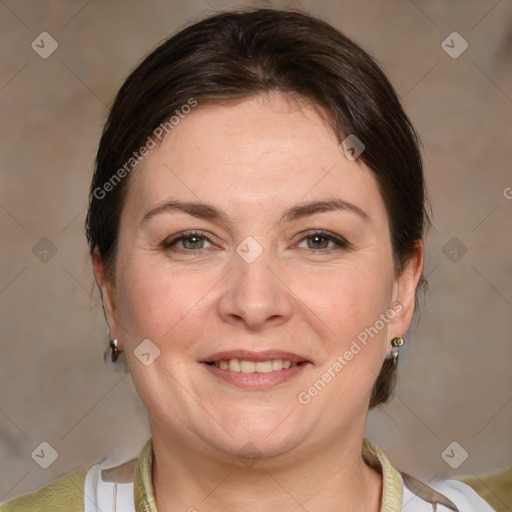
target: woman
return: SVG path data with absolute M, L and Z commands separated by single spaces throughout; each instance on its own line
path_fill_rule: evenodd
M 95 278 L 100 289 L 109 330 L 112 362 L 124 356 L 138 393 L 148 412 L 151 434 L 138 459 L 110 469 L 99 462 L 5 505 L 1 510 L 171 511 L 278 510 L 422 511 L 429 510 L 491 511 L 490 507 L 468 486 L 452 480 L 424 484 L 394 469 L 380 449 L 363 435 L 369 409 L 387 401 L 393 389 L 400 347 L 415 310 L 417 287 L 423 283 L 424 232 L 429 223 L 417 136 L 386 77 L 366 53 L 329 24 L 297 12 L 258 10 L 250 12 L 220 13 L 184 29 L 150 54 L 125 81 L 114 103 L 99 146 L 86 225 Z

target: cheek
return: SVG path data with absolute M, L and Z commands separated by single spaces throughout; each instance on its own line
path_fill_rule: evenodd
M 317 273 L 303 280 L 300 294 L 307 298 L 305 302 L 329 328 L 335 343 L 348 342 L 356 338 L 358 334 L 374 324 L 391 306 L 392 288 L 392 278 L 390 273 L 383 272 L 382 268 L 365 265 L 349 265 L 327 273 Z
M 139 260 L 135 258 L 119 270 L 119 315 L 125 329 L 125 350 L 132 377 L 138 393 L 148 410 L 159 411 L 165 403 L 168 411 L 174 416 L 174 421 L 184 419 L 190 407 L 187 393 L 183 397 L 182 388 L 184 380 L 190 371 L 190 365 L 196 358 L 197 346 L 204 342 L 204 328 L 208 305 L 205 296 L 219 278 L 207 272 L 188 274 L 152 264 L 149 259 L 141 256 Z M 160 352 L 156 363 L 145 367 L 136 358 L 137 348 L 144 339 L 148 339 L 157 346 Z M 186 386 L 188 390 L 193 390 L 193 383 L 189 382 Z
M 217 280 L 207 272 L 190 274 L 151 264 L 150 259 L 135 258 L 120 270 L 119 291 L 119 310 L 121 322 L 128 328 L 128 342 L 133 345 L 148 337 L 159 347 L 170 340 L 177 345 L 189 346 L 194 329 L 201 324 L 199 319 L 205 315 L 202 306 L 205 296 Z
M 310 289 L 308 305 L 321 321 L 317 323 L 322 330 L 317 329 L 324 352 L 317 368 L 297 397 L 300 404 L 312 402 L 322 413 L 327 423 L 339 426 L 340 417 L 354 418 L 360 409 L 365 410 L 375 381 L 380 371 L 385 353 L 387 326 L 392 314 L 385 317 L 387 321 L 383 321 L 381 315 L 389 313 L 392 288 L 392 281 L 388 274 L 367 266 L 350 266 L 328 275 L 316 275 L 314 279 L 304 281 L 303 293 Z

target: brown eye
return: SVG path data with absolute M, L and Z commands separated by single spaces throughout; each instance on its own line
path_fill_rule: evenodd
M 307 240 L 307 249 L 313 250 L 315 252 L 329 252 L 333 250 L 349 248 L 349 244 L 346 240 L 322 231 L 316 231 L 308 234 L 301 239 L 299 243 Z M 333 245 L 329 246 L 330 241 Z
M 308 248 L 316 249 L 320 248 L 323 249 L 327 248 L 330 241 L 328 238 L 320 235 L 311 235 L 313 236 L 308 236 L 306 239 L 311 241 L 313 243 L 309 244 L 308 242 Z
M 190 236 L 182 237 L 183 245 L 186 249 L 199 249 L 203 248 L 201 244 L 202 241 L 204 244 L 204 239 L 201 237 L 197 235 L 188 235 Z
M 208 237 L 203 234 L 199 232 L 188 232 L 186 233 L 182 233 L 167 241 L 163 243 L 164 248 L 170 250 L 174 250 L 173 248 L 179 243 L 181 242 L 181 247 L 175 250 L 190 251 L 199 250 L 205 249 L 204 242 L 207 241 L 210 243 Z

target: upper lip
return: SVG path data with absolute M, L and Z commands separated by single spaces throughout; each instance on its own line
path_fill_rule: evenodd
M 292 363 L 309 362 L 308 359 L 300 355 L 294 353 L 277 350 L 254 351 L 237 349 L 235 350 L 224 351 L 215 353 L 209 356 L 200 362 L 214 362 L 224 360 L 237 359 L 258 362 L 279 359 L 289 361 Z

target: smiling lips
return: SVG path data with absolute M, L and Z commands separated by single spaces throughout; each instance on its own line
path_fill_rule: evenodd
M 238 388 L 263 391 L 291 380 L 307 369 L 312 363 L 303 357 L 287 352 L 280 352 L 272 351 L 260 352 L 240 351 L 233 351 L 214 354 L 207 359 L 201 362 L 213 377 Z
M 294 353 L 288 352 L 267 350 L 259 352 L 255 352 L 247 350 L 238 350 L 234 351 L 224 351 L 213 354 L 203 361 L 206 363 L 219 368 L 236 372 L 251 373 L 255 372 L 260 373 L 268 373 L 274 371 L 291 368 L 303 363 L 309 362 L 306 358 Z
M 206 364 L 211 373 L 225 381 L 240 387 L 263 388 L 278 384 L 292 378 L 299 370 L 312 363 L 305 358 L 291 352 L 274 351 L 254 352 L 241 350 L 217 353 L 210 356 L 202 362 Z
M 228 360 L 222 359 L 222 360 L 210 362 L 209 364 L 221 369 L 237 372 L 248 373 L 267 373 L 297 366 L 302 363 L 293 363 L 289 360 L 277 359 L 271 359 L 264 361 L 253 361 L 242 359 L 233 358 Z

